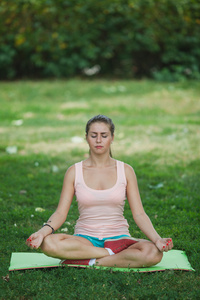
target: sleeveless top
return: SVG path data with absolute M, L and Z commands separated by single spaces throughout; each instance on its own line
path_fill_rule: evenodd
M 129 226 L 126 219 L 123 216 L 125 200 L 126 200 L 126 185 L 127 185 L 124 168 L 124 163 L 120 161 L 116 160 L 117 164 L 117 180 L 114 186 L 111 188 L 103 190 L 96 190 L 89 187 L 85 184 L 83 176 L 83 165 L 82 161 L 75 164 L 75 193 L 78 204 L 79 213 L 80 215 L 75 227 L 75 234 L 81 234 L 99 238 L 100 239 L 121 235 L 126 235 L 130 236 L 129 229 L 128 231 Z

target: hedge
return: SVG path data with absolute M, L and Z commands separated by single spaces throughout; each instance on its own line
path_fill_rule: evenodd
M 1 0 L 0 5 L 0 79 L 66 77 L 75 76 L 84 74 L 91 75 L 97 73 L 101 76 L 107 76 L 129 78 L 153 77 L 159 80 L 179 80 L 183 78 L 200 79 L 200 0 L 181 0 L 177 1 L 171 0 L 100 0 L 96 1 L 92 0 Z

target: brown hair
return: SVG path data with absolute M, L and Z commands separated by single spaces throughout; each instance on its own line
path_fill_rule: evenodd
M 85 132 L 86 130 L 86 134 L 87 136 L 91 125 L 92 124 L 98 122 L 102 122 L 108 125 L 112 136 L 113 136 L 115 128 L 115 126 L 110 118 L 104 115 L 97 115 L 92 118 L 87 122 Z
M 114 134 L 115 126 L 111 119 L 108 117 L 104 115 L 96 115 L 87 122 L 85 132 L 86 130 L 86 134 L 87 136 L 91 125 L 92 124 L 97 122 L 101 122 L 104 123 L 108 125 L 111 133 L 111 136 L 115 135 Z M 110 155 L 112 158 L 112 153 L 110 148 Z

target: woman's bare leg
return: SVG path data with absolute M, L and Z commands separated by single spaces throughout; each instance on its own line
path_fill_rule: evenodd
M 94 247 L 92 243 L 88 240 L 82 237 L 64 234 L 55 234 L 51 235 L 48 235 L 44 240 L 41 246 L 41 250 L 48 256 L 49 256 L 62 259 L 84 259 L 101 258 L 109 255 L 108 251 L 104 248 Z
M 154 244 L 148 241 L 140 241 L 117 254 L 109 256 L 104 257 L 96 260 L 96 265 L 100 266 L 128 268 L 149 267 L 158 263 L 161 261 L 163 254 L 157 248 Z
M 91 242 L 86 239 L 81 237 L 63 234 L 53 234 L 55 235 L 50 235 L 45 238 L 41 246 L 42 251 L 47 255 L 53 257 L 63 259 L 89 259 L 96 258 L 96 265 L 100 266 L 115 267 L 127 267 L 131 268 L 144 267 L 148 267 L 156 264 L 160 262 L 162 258 L 163 254 L 157 248 L 154 244 L 148 241 L 142 240 L 117 254 L 109 255 L 108 251 L 104 248 L 94 247 Z

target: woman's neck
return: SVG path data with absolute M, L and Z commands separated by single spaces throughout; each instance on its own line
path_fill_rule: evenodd
M 115 161 L 114 159 L 109 156 L 105 155 L 107 156 L 96 156 L 91 154 L 90 156 L 85 162 L 88 167 L 92 167 L 101 168 L 110 166 L 114 165 Z

